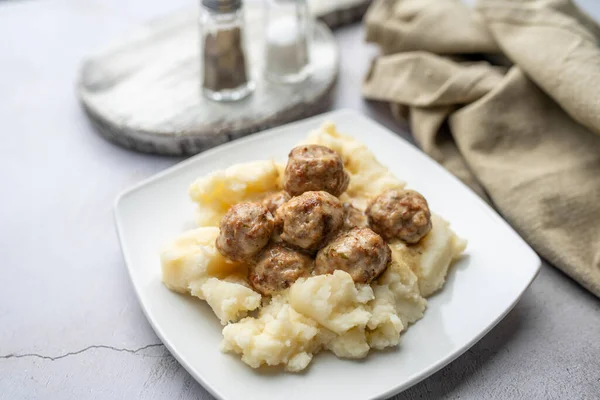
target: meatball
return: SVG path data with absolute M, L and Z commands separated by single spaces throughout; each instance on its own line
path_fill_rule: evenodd
M 345 210 L 346 214 L 344 225 L 344 230 L 349 230 L 356 227 L 362 228 L 364 227 L 368 227 L 368 220 L 365 214 L 360 210 L 349 203 L 344 203 L 343 206 Z
M 267 244 L 274 229 L 274 219 L 272 215 L 266 207 L 258 203 L 246 202 L 248 203 L 240 203 L 232 206 L 220 221 L 220 233 L 216 241 L 216 246 L 219 252 L 224 256 L 235 261 L 247 261 L 259 252 Z
M 296 147 L 290 152 L 288 161 L 284 175 L 284 187 L 293 197 L 309 191 L 325 191 L 335 196 L 339 196 L 347 189 L 349 182 L 349 177 L 344 168 L 341 157 L 334 151 L 328 147 L 317 145 L 306 145 Z
M 385 241 L 377 234 L 368 228 L 355 228 L 339 236 L 318 252 L 316 259 L 315 270 L 315 274 L 330 274 L 337 270 L 342 270 L 348 272 L 356 283 L 369 283 L 375 279 L 384 272 L 391 258 L 391 250 Z
M 315 251 L 320 248 L 341 229 L 344 223 L 345 215 L 344 208 L 337 198 L 326 192 L 322 191 L 316 192 L 312 191 L 293 198 L 277 210 L 276 220 L 280 221 L 281 231 L 281 239 L 293 246 L 309 251 Z
M 371 228 L 387 240 L 398 238 L 410 244 L 418 243 L 431 229 L 431 216 L 427 201 L 422 195 L 415 191 L 411 190 L 390 189 L 382 193 L 371 202 L 366 211 Z
M 291 196 L 285 191 L 281 191 L 270 195 L 263 199 L 262 204 L 265 205 L 272 214 L 275 215 L 276 211 L 279 207 L 291 199 Z
M 264 295 L 271 295 L 288 288 L 299 278 L 310 276 L 313 269 L 313 261 L 311 257 L 299 251 L 291 249 L 281 244 L 269 244 L 257 257 L 256 262 L 250 266 L 248 278 L 253 288 Z

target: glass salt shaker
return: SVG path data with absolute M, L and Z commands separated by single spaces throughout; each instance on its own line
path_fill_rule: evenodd
M 306 0 L 265 0 L 266 12 L 265 47 L 265 74 L 268 79 L 277 83 L 296 83 L 304 80 L 310 74 L 310 40 L 313 26 L 312 19 Z
M 212 100 L 219 101 L 234 101 L 247 97 L 254 89 L 254 83 L 251 78 L 245 40 L 245 25 L 242 0 L 201 0 L 200 13 L 200 72 L 202 91 L 205 96 Z

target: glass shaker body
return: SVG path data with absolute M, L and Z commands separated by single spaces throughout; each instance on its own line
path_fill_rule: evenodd
M 202 91 L 205 96 L 216 101 L 233 101 L 241 99 L 249 95 L 254 89 L 245 40 L 245 22 L 242 8 L 225 12 L 212 9 L 201 4 L 200 17 L 200 75 Z
M 303 80 L 310 74 L 310 49 L 313 25 L 311 16 L 306 0 L 264 0 L 266 9 L 265 16 L 266 20 L 265 37 L 265 75 L 269 80 L 279 83 L 295 83 Z

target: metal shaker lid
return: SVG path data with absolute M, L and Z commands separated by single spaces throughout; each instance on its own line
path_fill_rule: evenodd
M 232 12 L 237 10 L 241 8 L 242 4 L 242 0 L 202 0 L 202 4 L 206 7 L 214 11 L 219 12 Z

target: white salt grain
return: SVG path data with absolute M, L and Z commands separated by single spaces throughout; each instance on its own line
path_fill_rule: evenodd
M 291 16 L 280 18 L 271 22 L 267 28 L 266 35 L 266 54 L 267 70 L 269 75 L 285 79 L 286 76 L 300 74 L 308 64 L 308 44 L 305 27 L 300 27 L 297 19 Z

